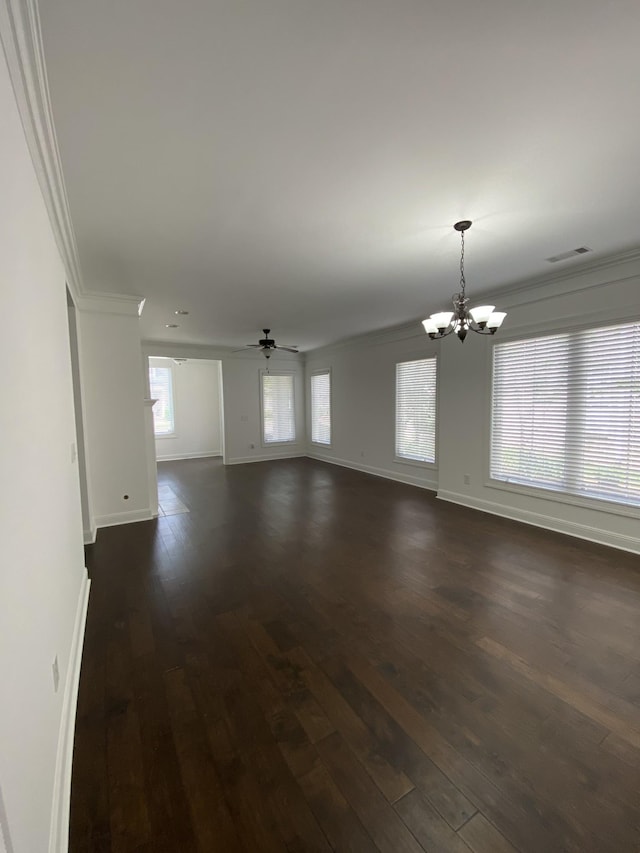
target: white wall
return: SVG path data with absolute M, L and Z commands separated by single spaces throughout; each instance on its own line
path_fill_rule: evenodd
M 175 429 L 175 436 L 155 438 L 156 457 L 158 460 L 191 458 L 222 455 L 222 432 L 220 395 L 221 375 L 221 363 L 217 361 L 190 359 L 183 363 L 175 364 L 172 359 L 160 358 L 149 358 L 149 366 L 171 367 L 173 376 L 173 386 Z
M 0 567 L 0 669 L 3 681 L 0 708 L 0 781 L 11 842 L 5 845 L 15 853 L 48 851 L 60 733 L 65 731 L 64 699 L 66 685 L 72 684 L 75 662 L 72 653 L 76 615 L 87 585 L 82 543 L 82 525 L 77 463 L 72 461 L 72 445 L 76 442 L 67 315 L 65 276 L 25 141 L 3 54 L 0 50 L 0 279 L 4 325 L 0 341 L 0 360 L 3 366 L 2 401 L 0 408 Z M 61 682 L 57 694 L 53 691 L 52 662 L 57 654 Z
M 439 344 L 434 344 L 422 332 L 422 328 L 418 323 L 414 329 L 406 329 L 354 339 L 344 344 L 307 353 L 305 389 L 307 400 L 307 451 L 309 455 L 339 464 L 435 490 L 437 486 L 437 465 L 423 465 L 397 461 L 395 457 L 395 366 L 397 362 L 428 357 L 438 352 Z M 312 444 L 310 440 L 310 376 L 314 370 L 331 368 L 332 439 L 330 448 Z
M 150 506 L 149 483 L 147 461 L 144 399 L 145 395 L 145 379 L 142 368 L 139 320 L 135 304 L 120 306 L 116 300 L 104 310 L 82 308 L 82 301 L 77 316 L 81 382 L 86 419 L 85 428 L 87 443 L 88 487 L 97 527 L 151 518 L 154 508 Z
M 367 336 L 307 354 L 305 387 L 308 392 L 311 371 L 329 366 L 332 370 L 333 439 L 331 448 L 323 449 L 308 442 L 309 455 L 423 486 L 437 488 L 439 498 L 640 553 L 640 523 L 638 512 L 602 502 L 555 498 L 552 493 L 532 490 L 507 490 L 489 482 L 489 452 L 492 345 L 513 337 L 602 323 L 640 318 L 640 257 L 632 254 L 626 259 L 596 263 L 575 272 L 495 296 L 496 305 L 509 312 L 504 326 L 493 339 L 470 334 L 463 345 L 453 336 L 439 342 L 430 342 L 418 321 L 382 334 Z M 420 469 L 393 462 L 394 367 L 396 361 L 434 353 L 438 353 L 438 470 Z

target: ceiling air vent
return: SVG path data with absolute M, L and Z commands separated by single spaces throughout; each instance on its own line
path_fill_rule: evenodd
M 568 259 L 575 256 L 584 254 L 593 251 L 588 247 L 583 246 L 572 250 L 567 251 L 557 255 L 546 258 L 547 262 L 554 263 Z

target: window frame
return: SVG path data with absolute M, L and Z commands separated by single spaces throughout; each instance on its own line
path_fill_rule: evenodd
M 501 334 L 500 340 L 492 340 L 489 360 L 487 368 L 490 393 L 486 395 L 486 415 L 485 420 L 486 430 L 484 462 L 484 487 L 520 495 L 540 500 L 544 500 L 629 518 L 640 518 L 640 506 L 612 500 L 557 490 L 543 486 L 511 482 L 495 479 L 491 476 L 493 421 L 493 381 L 494 347 L 502 344 L 528 341 L 555 335 L 594 331 L 614 326 L 638 322 L 638 319 L 630 319 L 628 314 L 621 316 L 617 311 L 604 311 L 600 314 L 586 316 L 583 323 L 566 323 L 559 319 L 537 326 L 522 326 L 520 330 L 511 330 L 506 334 Z
M 282 369 L 270 370 L 263 368 L 259 372 L 259 390 L 261 445 L 264 448 L 290 446 L 296 444 L 298 440 L 298 422 L 296 404 L 296 371 Z M 292 439 L 269 442 L 265 440 L 264 399 L 264 376 L 290 376 L 292 380 L 292 400 L 293 422 L 293 430 L 294 434 Z
M 333 387 L 332 370 L 329 366 L 328 368 L 320 368 L 312 370 L 310 375 L 309 382 L 309 440 L 313 446 L 323 448 L 328 448 L 332 447 L 333 439 Z M 329 442 L 321 442 L 313 439 L 313 394 L 312 385 L 314 376 L 327 374 L 329 377 L 329 433 L 330 437 Z
M 438 469 L 439 418 L 439 357 L 437 353 L 425 355 L 423 351 L 415 354 L 406 353 L 401 359 L 394 361 L 393 368 L 393 385 L 394 395 L 393 418 L 393 462 L 402 465 L 423 468 L 434 471 Z M 428 361 L 433 359 L 435 366 L 435 390 L 434 394 L 435 402 L 434 445 L 434 462 L 412 459 L 397 455 L 397 387 L 398 365 L 419 361 Z
M 172 432 L 160 434 L 155 433 L 155 417 L 153 417 L 153 407 L 152 413 L 154 428 L 154 440 L 174 439 L 178 437 L 177 426 L 176 405 L 175 380 L 175 366 L 171 359 L 166 359 L 169 363 L 162 365 L 157 365 L 149 364 L 147 369 L 168 369 L 170 378 L 170 396 L 173 419 L 173 428 Z M 150 396 L 153 398 L 151 390 L 151 379 L 149 374 Z

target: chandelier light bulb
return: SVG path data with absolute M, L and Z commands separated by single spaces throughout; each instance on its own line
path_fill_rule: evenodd
M 498 329 L 501 325 L 506 316 L 506 312 L 493 312 L 490 316 L 487 322 L 487 328 L 492 329 Z

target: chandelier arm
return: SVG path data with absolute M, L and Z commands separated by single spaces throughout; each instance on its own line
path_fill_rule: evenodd
M 454 322 L 448 329 L 443 332 L 431 333 L 430 332 L 429 337 L 433 340 L 437 340 L 445 337 L 453 333 L 457 329 L 457 324 Z
M 495 328 L 486 328 L 482 329 L 478 327 L 472 326 L 474 325 L 469 325 L 469 329 L 474 332 L 478 334 L 485 335 L 491 335 L 495 334 L 496 330 Z

